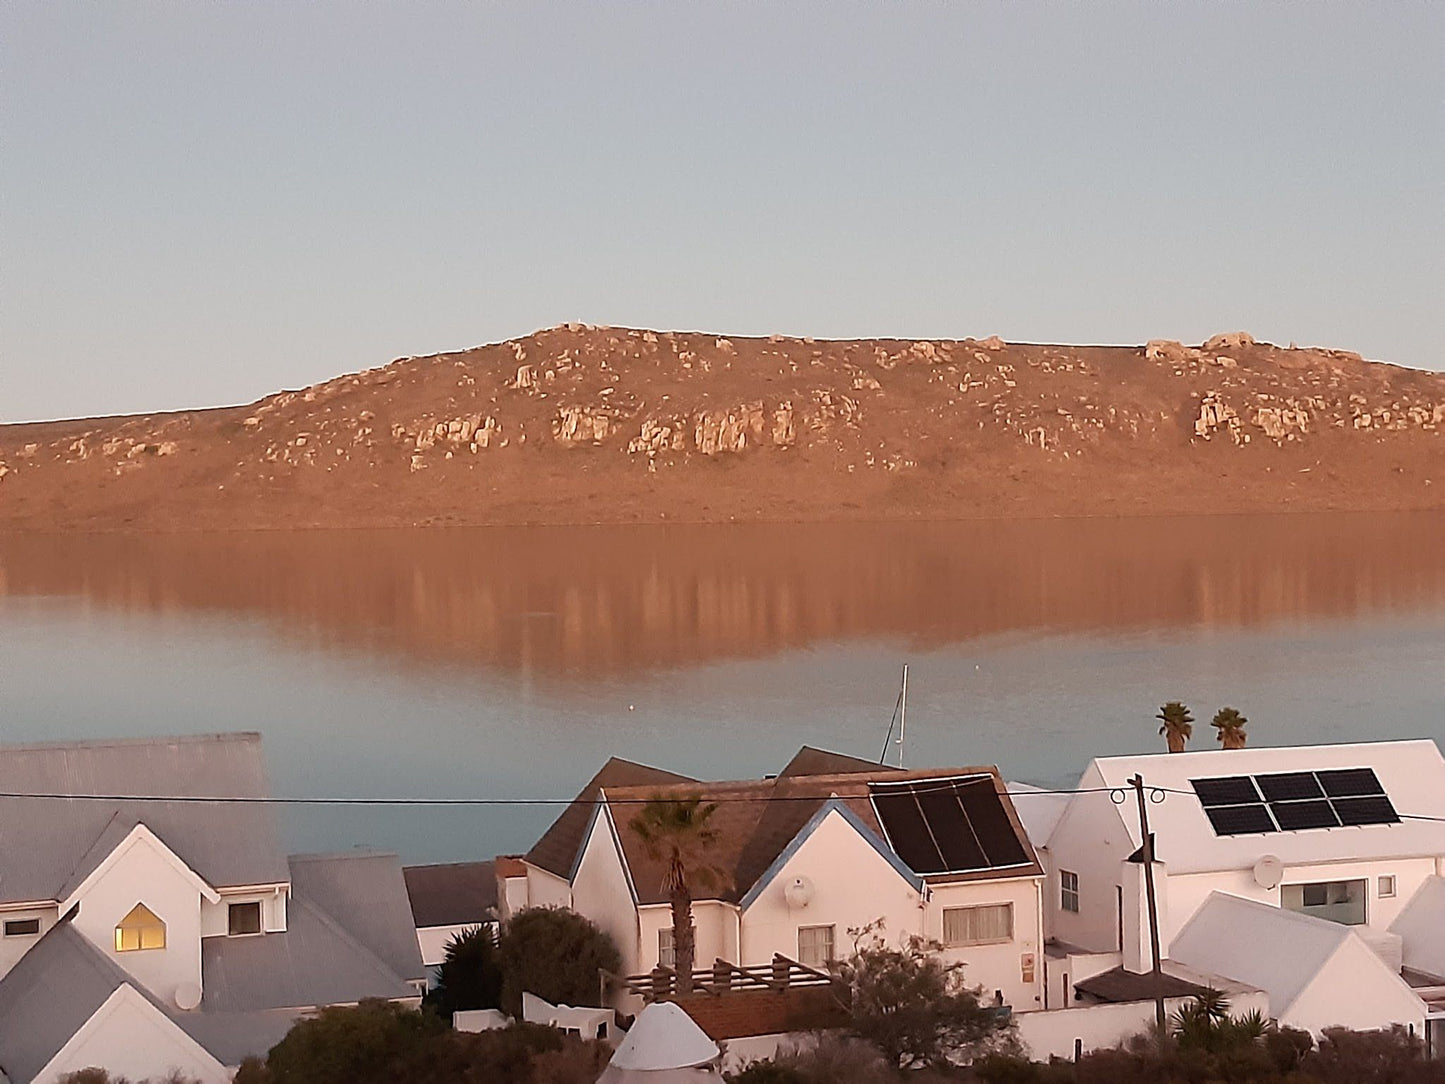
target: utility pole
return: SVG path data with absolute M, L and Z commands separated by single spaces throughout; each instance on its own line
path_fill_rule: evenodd
M 1163 988 L 1161 959 L 1153 865 L 1154 861 L 1153 839 L 1149 829 L 1147 814 L 1147 806 L 1142 775 L 1136 773 L 1127 783 L 1135 789 L 1137 801 L 1142 840 L 1141 855 L 1143 859 L 1152 957 L 1152 975 L 1157 1026 L 1162 1034 L 1166 1022 Z

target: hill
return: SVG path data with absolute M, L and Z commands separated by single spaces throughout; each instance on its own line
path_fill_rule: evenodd
M 454 353 L 415 357 L 237 407 L 140 416 L 0 426 L 0 524 L 21 529 L 193 529 L 458 524 L 1022 517 L 1311 509 L 1391 510 L 1445 507 L 1445 376 L 1368 361 L 1350 352 L 1259 344 L 1243 333 L 1216 336 L 1197 349 L 1158 340 L 1143 347 L 1008 344 L 998 339 L 941 341 L 738 338 L 569 324 L 518 339 Z

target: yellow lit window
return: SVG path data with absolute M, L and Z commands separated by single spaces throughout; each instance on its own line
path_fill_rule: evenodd
M 166 928 L 164 922 L 143 904 L 139 902 L 115 928 L 115 948 L 117 952 L 157 949 L 164 949 L 166 942 Z

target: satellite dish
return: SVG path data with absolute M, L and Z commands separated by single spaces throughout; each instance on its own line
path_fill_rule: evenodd
M 793 908 L 804 908 L 810 903 L 814 895 L 814 886 L 810 879 L 805 876 L 796 876 L 785 886 L 784 893 L 787 904 Z
M 198 1007 L 202 999 L 202 991 L 199 985 L 187 982 L 179 984 L 174 991 L 174 1000 L 178 1008 L 184 1011 L 192 1011 Z
M 1257 860 L 1253 868 L 1253 874 L 1256 884 L 1266 889 L 1273 889 L 1281 882 L 1284 869 L 1283 864 L 1280 858 L 1271 854 L 1266 854 Z

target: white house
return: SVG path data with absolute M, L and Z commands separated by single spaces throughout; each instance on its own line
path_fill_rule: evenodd
M 769 964 L 777 954 L 819 968 L 852 950 L 847 931 L 882 919 L 887 938 L 916 934 L 941 943 L 946 958 L 965 963 L 965 977 L 1023 1012 L 1042 1004 L 1042 872 L 995 768 L 981 767 L 904 771 L 806 748 L 776 779 L 709 783 L 657 778 L 630 785 L 592 782 L 524 861 L 527 882 L 544 888 L 542 903 L 566 904 L 611 933 L 631 974 L 674 963 L 671 911 L 662 887 L 662 867 L 647 851 L 629 821 L 652 798 L 700 798 L 717 806 L 709 822 L 716 835 L 709 855 L 722 876 L 714 889 L 695 884 L 696 966 L 706 969 L 716 959 L 744 967 Z
M 329 856 L 284 856 L 267 798 L 259 734 L 0 746 L 0 791 L 13 795 L 100 795 L 106 798 L 0 797 L 0 1072 L 10 1084 L 47 1083 L 68 1072 L 96 1064 L 130 1077 L 160 1076 L 174 1068 L 206 1082 L 225 1081 L 244 1056 L 265 1053 L 300 1015 L 321 1006 L 375 997 L 414 1001 L 425 981 L 399 863 L 395 856 L 361 852 Z M 197 801 L 206 798 L 243 799 L 239 802 Z
M 495 862 L 480 862 L 437 864 L 405 867 L 403 873 L 423 964 L 431 970 L 443 962 L 447 946 L 455 937 L 482 926 L 496 929 L 498 892 Z
M 1061 1003 L 1072 1001 L 1079 982 L 1113 967 L 1140 974 L 1152 966 L 1137 800 L 1129 780 L 1138 774 L 1146 786 L 1149 827 L 1155 838 L 1154 869 L 1162 957 L 1271 990 L 1271 1012 L 1317 1028 L 1330 1020 L 1370 1027 L 1395 1021 L 1420 1025 L 1426 1013 L 1421 999 L 1400 996 L 1405 959 L 1435 962 L 1422 930 L 1445 928 L 1445 899 L 1430 888 L 1445 871 L 1445 759 L 1430 740 L 1305 747 L 1258 748 L 1102 758 L 1091 762 L 1061 810 L 1053 798 L 1017 796 L 1048 877 L 1045 923 L 1050 939 L 1050 997 Z M 1314 972 L 1280 974 L 1266 966 L 1270 938 L 1308 936 L 1317 944 Z M 1378 991 L 1373 1014 L 1361 1015 L 1338 962 L 1367 946 Z M 1235 898 L 1325 922 L 1292 923 L 1284 916 L 1234 904 Z M 1242 939 L 1223 937 L 1224 916 L 1241 923 Z M 1421 990 L 1440 978 L 1425 972 L 1417 978 Z M 1412 898 L 1419 901 L 1408 921 L 1401 921 Z M 1031 813 L 1031 801 L 1049 807 Z

